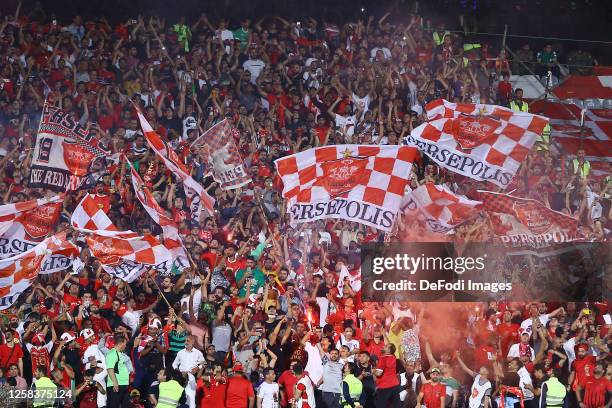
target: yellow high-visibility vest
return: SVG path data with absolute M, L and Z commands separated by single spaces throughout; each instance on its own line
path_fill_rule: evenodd
M 518 112 L 527 112 L 529 111 L 529 107 L 527 103 L 528 102 L 522 101 L 522 104 L 520 105 L 514 100 L 513 99 L 510 103 L 510 108 L 515 111 Z
M 155 408 L 176 408 L 183 393 L 184 389 L 176 380 L 172 380 L 168 381 L 159 383 L 159 395 L 158 402 Z

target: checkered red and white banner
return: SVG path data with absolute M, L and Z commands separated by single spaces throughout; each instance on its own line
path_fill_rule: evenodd
M 168 249 L 153 236 L 149 234 L 143 236 L 131 237 L 118 236 L 112 232 L 89 233 L 85 239 L 93 255 L 97 258 L 106 272 L 127 282 L 132 282 L 144 273 L 147 269 L 154 268 L 158 270 L 172 270 L 172 255 Z
M 291 215 L 292 223 L 300 223 L 327 218 L 339 218 L 364 224 L 386 231 L 391 230 L 403 196 L 413 163 L 418 154 L 415 148 L 406 146 L 339 145 L 315 148 L 276 160 L 276 168 L 284 184 L 283 195 L 288 201 L 288 210 Z
M 138 199 L 143 207 L 149 215 L 163 230 L 164 244 L 172 254 L 174 261 L 172 265 L 180 271 L 189 266 L 189 258 L 183 246 L 182 241 L 178 233 L 178 226 L 166 213 L 159 205 L 156 201 L 154 197 L 130 162 L 126 159 L 130 168 L 133 188 Z
M 584 149 L 586 158 L 591 163 L 591 174 L 595 176 L 606 176 L 611 174 L 612 152 L 612 109 L 603 109 L 587 108 L 583 110 L 580 106 L 565 101 L 557 102 L 542 100 L 537 100 L 530 105 L 531 111 L 550 118 L 551 138 L 553 145 L 559 145 L 564 157 L 575 158 L 579 149 Z M 584 126 L 581 127 L 581 117 L 584 117 Z
M 76 228 L 93 231 L 118 231 L 117 227 L 111 221 L 107 214 L 110 208 L 110 197 L 106 195 L 92 194 L 86 194 L 73 212 L 71 219 L 71 225 Z
M 426 183 L 413 190 L 408 194 L 405 206 L 406 211 L 419 214 L 423 217 L 425 223 L 430 231 L 437 233 L 447 233 L 476 215 L 479 211 L 482 202 L 471 200 L 464 196 L 453 193 L 449 188 L 443 185 L 436 185 L 432 183 Z
M 142 113 L 137 108 L 137 112 L 144 135 L 149 145 L 162 160 L 169 169 L 182 181 L 191 211 L 191 220 L 194 225 L 199 224 L 202 207 L 206 208 L 209 213 L 212 214 L 215 200 L 207 194 L 202 185 L 197 182 L 189 175 L 189 171 L 181 161 L 176 153 L 153 129 Z
M 65 233 L 61 233 L 47 238 L 35 246 L 17 255 L 6 259 L 0 260 L 0 310 L 3 310 L 11 306 L 16 301 L 20 294 L 29 288 L 38 275 L 49 261 L 50 257 L 59 252 L 73 257 L 78 254 L 78 248 L 68 241 L 66 239 Z M 56 267 L 55 272 L 66 268 L 70 265 L 63 267 Z
M 245 167 L 241 157 L 230 132 L 231 125 L 226 118 L 210 128 L 193 142 L 191 146 L 209 165 L 214 179 L 219 184 L 222 189 L 226 190 L 238 188 L 251 182 L 251 178 Z
M 449 170 L 480 181 L 488 181 L 500 187 L 506 187 L 510 182 L 523 161 L 548 122 L 547 118 L 527 113 L 513 111 L 499 106 L 478 104 L 457 104 L 437 99 L 426 106 L 429 121 L 420 125 L 405 139 L 408 145 L 415 146 L 439 165 Z
M 574 241 L 580 239 L 578 228 L 578 220 L 565 214 L 550 209 L 543 204 L 535 200 L 516 197 L 506 194 L 484 191 L 479 191 L 483 202 L 483 208 L 487 214 L 494 232 L 503 244 L 510 247 L 539 249 L 548 247 L 558 243 Z

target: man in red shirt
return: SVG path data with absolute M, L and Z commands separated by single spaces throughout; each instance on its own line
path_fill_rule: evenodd
M 222 376 L 221 365 L 216 365 L 212 371 L 208 367 L 202 377 L 198 378 L 196 389 L 197 395 L 201 398 L 200 403 L 200 408 L 206 408 L 210 407 L 221 408 L 225 408 L 226 404 L 226 391 L 227 383 L 226 378 Z
M 383 348 L 383 354 L 379 357 L 376 369 L 375 370 L 377 390 L 376 393 L 376 408 L 386 408 L 390 406 L 393 408 L 398 408 L 400 403 L 399 396 L 399 382 L 396 370 L 396 361 L 395 354 L 396 350 L 394 344 L 388 343 Z
M 241 363 L 236 363 L 233 367 L 234 375 L 228 379 L 226 393 L 225 407 L 228 408 L 253 408 L 255 400 L 255 396 L 252 385 L 243 372 L 243 368 Z
M 592 408 L 609 407 L 610 403 L 606 404 L 606 397 L 609 398 L 612 393 L 612 381 L 608 380 L 605 375 L 605 370 L 602 363 L 596 363 L 593 375 L 587 378 L 584 382 L 584 387 L 580 383 L 575 391 L 579 402 L 580 408 Z M 584 388 L 584 398 L 581 399 L 581 390 Z
M 576 346 L 576 359 L 572 362 L 569 380 L 569 384 L 571 384 L 572 389 L 577 392 L 578 387 L 584 389 L 586 380 L 593 375 L 594 368 L 596 363 L 596 357 L 588 354 L 589 345 L 583 343 Z
M 289 369 L 284 371 L 279 377 L 278 382 L 281 392 L 281 407 L 290 407 L 289 401 L 293 400 L 294 396 L 294 387 L 298 380 L 298 378 L 293 371 L 293 368 L 297 362 L 292 361 Z
M 23 377 L 23 351 L 17 339 L 16 339 L 12 330 L 8 329 L 4 332 L 5 343 L 0 345 L 0 368 L 6 373 L 9 366 L 13 364 L 17 364 L 19 371 L 19 375 Z
M 508 352 L 511 345 L 519 342 L 519 337 L 518 333 L 520 328 L 520 325 L 511 321 L 512 317 L 512 313 L 507 309 L 503 314 L 503 321 L 496 329 L 497 333 L 500 337 L 501 355 L 506 356 Z
M 430 370 L 430 376 L 431 382 L 424 384 L 421 389 L 417 398 L 417 402 L 416 406 L 421 406 L 421 401 L 426 408 L 441 408 L 445 406 L 446 386 L 440 382 L 441 376 L 441 371 L 435 367 Z

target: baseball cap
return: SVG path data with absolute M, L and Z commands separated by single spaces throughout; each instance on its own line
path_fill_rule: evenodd
M 435 373 L 433 372 L 440 374 L 441 372 L 439 368 L 435 367 L 431 369 L 430 368 L 430 373 Z
M 94 331 L 91 329 L 87 328 L 80 332 L 80 336 L 84 338 L 86 340 L 95 335 Z
M 61 335 L 60 340 L 64 341 L 65 343 L 69 343 L 74 340 L 75 340 L 76 337 L 71 333 L 70 332 L 66 332 Z
M 140 393 L 139 390 L 135 389 L 134 388 L 131 392 L 130 390 L 130 397 L 140 397 Z
M 156 318 L 154 318 L 148 323 L 148 327 L 154 327 L 161 328 L 162 326 L 162 324 L 160 320 Z

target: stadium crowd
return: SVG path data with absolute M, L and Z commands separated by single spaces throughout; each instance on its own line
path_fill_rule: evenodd
M 493 46 L 471 42 L 441 25 L 427 31 L 420 16 L 368 18 L 341 25 L 310 19 L 288 21 L 278 16 L 259 21 L 210 20 L 206 15 L 172 22 L 153 16 L 137 16 L 113 27 L 105 19 L 60 21 L 39 7 L 5 17 L 0 26 L 0 197 L 4 205 L 44 196 L 44 190 L 28 188 L 30 161 L 44 99 L 71 113 L 76 121 L 91 124 L 105 149 L 128 156 L 160 204 L 174 220 L 195 267 L 164 277 L 151 272 L 128 284 L 105 273 L 86 247 L 80 255 L 85 267 L 77 276 L 69 271 L 39 276 L 39 282 L 2 314 L 0 354 L 0 406 L 23 405 L 31 388 L 64 390 L 63 399 L 35 399 L 34 406 L 123 407 L 312 408 L 367 407 L 448 407 L 535 406 L 595 408 L 612 406 L 612 375 L 610 313 L 608 302 L 586 304 L 506 302 L 451 304 L 412 304 L 362 302 L 358 288 L 361 244 L 384 241 L 384 234 L 355 223 L 328 219 L 290 229 L 273 160 L 285 155 L 328 144 L 398 144 L 425 119 L 425 104 L 440 97 L 454 102 L 495 103 L 525 112 L 529 105 L 507 79 L 517 64 Z M 515 195 L 542 200 L 548 207 L 578 217 L 587 240 L 605 241 L 610 230 L 612 177 L 593 175 L 582 151 L 571 161 L 544 134 L 514 179 Z M 224 117 L 232 123 L 232 135 L 254 182 L 245 187 L 224 191 L 207 176 L 206 154 L 189 150 L 190 141 Z M 214 213 L 192 224 L 182 188 L 147 146 L 132 103 L 140 105 L 154 129 L 168 141 L 217 202 Z M 135 199 L 123 159 L 117 158 L 93 190 L 111 200 L 110 218 L 122 229 L 157 233 L 161 231 Z M 472 197 L 483 184 L 443 170 L 423 157 L 413 174 L 412 187 L 432 180 Z M 539 74 L 560 76 L 556 52 L 548 45 L 527 62 Z M 479 219 L 456 230 L 457 240 L 487 240 L 492 234 L 487 224 Z M 401 240 L 428 237 L 428 231 L 415 220 L 404 218 L 394 236 Z M 85 191 L 68 194 L 57 230 L 69 230 L 69 217 Z M 341 270 L 349 270 L 338 283 Z

